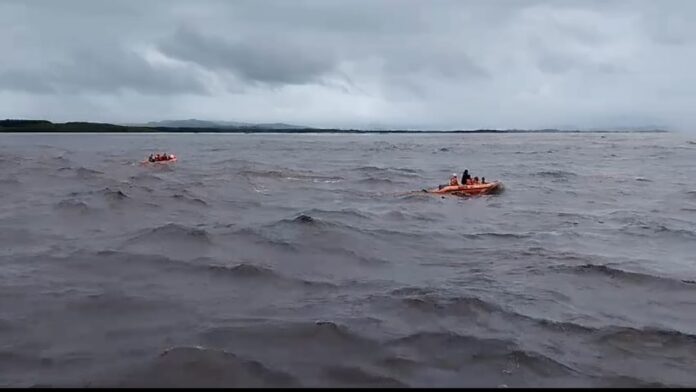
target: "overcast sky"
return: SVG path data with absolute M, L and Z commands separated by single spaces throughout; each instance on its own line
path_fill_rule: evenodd
M 696 126 L 696 23 L 696 1 L 526 0 L 342 0 L 106 1 L 0 0 L 0 117 L 118 122 L 123 123 L 186 118 L 256 122 L 281 122 L 330 127 L 484 128 L 601 127 L 657 125 L 688 131 Z

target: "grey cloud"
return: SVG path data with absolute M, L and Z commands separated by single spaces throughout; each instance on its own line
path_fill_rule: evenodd
M 209 119 L 353 126 L 369 123 L 451 127 L 472 126 L 541 127 L 565 124 L 600 127 L 611 119 L 646 118 L 667 124 L 694 124 L 696 120 L 690 105 L 696 89 L 692 71 L 696 62 L 696 29 L 688 18 L 696 12 L 696 2 L 689 0 L 652 1 L 642 0 L 434 0 L 201 0 L 168 0 L 101 2 L 82 0 L 19 2 L 0 0 L 0 53 L 12 53 L 0 62 L 0 116 L 42 114 L 49 105 L 63 118 L 111 112 L 114 117 L 77 119 L 139 121 L 185 116 Z M 100 110 L 84 111 L 85 102 L 93 102 Z M 152 55 L 156 62 L 147 62 L 142 53 Z
M 11 90 L 41 93 L 75 93 L 88 92 L 109 93 L 120 90 L 129 89 L 145 94 L 159 94 L 182 93 L 206 94 L 206 86 L 189 71 L 154 67 L 137 54 L 127 51 L 116 50 L 102 53 L 95 53 L 88 51 L 79 51 L 72 54 L 69 61 L 52 63 L 40 68 L 11 69 L 0 72 L 0 90 Z
M 477 63 L 470 55 L 457 51 L 456 48 L 445 48 L 439 51 L 434 50 L 431 48 L 424 48 L 418 51 L 405 51 L 389 58 L 386 67 L 386 72 L 404 75 L 425 72 L 434 77 L 441 77 L 449 79 L 456 79 L 461 78 L 465 79 L 474 78 L 489 77 L 488 71 Z
M 190 29 L 182 28 L 159 45 L 160 50 L 170 57 L 195 63 L 210 69 L 231 71 L 244 80 L 273 84 L 301 84 L 314 82 L 335 68 L 335 61 L 327 51 L 319 52 L 290 41 L 286 41 L 270 35 L 247 37 L 238 36 L 231 40 L 227 40 L 217 37 L 205 36 Z

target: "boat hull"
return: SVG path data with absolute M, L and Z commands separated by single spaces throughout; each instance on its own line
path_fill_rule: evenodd
M 434 189 L 427 191 L 429 193 L 445 195 L 468 196 L 474 196 L 492 194 L 500 192 L 502 189 L 502 182 L 492 182 L 492 183 L 468 185 L 452 186 L 447 186 L 440 189 Z

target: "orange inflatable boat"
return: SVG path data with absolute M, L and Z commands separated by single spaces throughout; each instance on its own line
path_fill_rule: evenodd
M 503 186 L 502 182 L 496 181 L 490 183 L 480 184 L 449 186 L 442 187 L 441 189 L 436 189 L 426 190 L 427 193 L 430 193 L 446 195 L 447 194 L 459 196 L 471 196 L 491 194 L 500 192 Z
M 175 155 L 171 154 L 170 154 L 168 159 L 162 159 L 153 161 L 149 161 L 148 159 L 140 162 L 143 164 L 149 164 L 147 163 L 154 164 L 161 164 L 172 163 L 177 161 L 177 157 Z

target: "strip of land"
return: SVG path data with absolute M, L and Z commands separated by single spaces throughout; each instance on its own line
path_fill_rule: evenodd
M 447 134 L 470 133 L 578 133 L 582 132 L 609 133 L 625 132 L 634 133 L 645 133 L 668 132 L 662 129 L 638 129 L 582 130 L 541 129 L 481 129 L 459 130 L 386 130 L 352 129 L 297 127 L 289 128 L 279 128 L 259 126 L 211 127 L 174 127 L 168 126 L 118 125 L 105 123 L 79 122 L 54 123 L 46 120 L 0 120 L 0 133 L 248 133 L 284 133 L 293 134 L 316 133 L 357 134 L 417 134 L 430 133 Z

